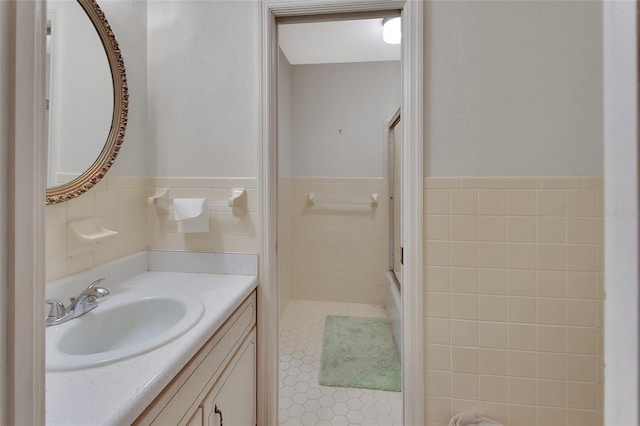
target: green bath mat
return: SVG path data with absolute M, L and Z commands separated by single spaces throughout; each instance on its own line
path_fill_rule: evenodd
M 401 391 L 401 370 L 400 361 L 394 345 L 389 321 L 383 318 L 368 318 L 328 315 L 325 324 L 319 379 L 320 385 L 356 388 L 362 388 L 395 391 Z

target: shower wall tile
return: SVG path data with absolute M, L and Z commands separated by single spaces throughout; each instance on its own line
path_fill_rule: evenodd
M 445 425 L 454 413 L 464 410 L 475 411 L 509 425 L 546 425 L 602 424 L 603 367 L 602 318 L 603 307 L 602 254 L 603 232 L 602 177 L 447 177 L 425 179 L 425 305 L 427 405 L 426 416 L 429 425 Z
M 280 177 L 278 184 L 278 234 L 277 238 L 278 252 L 278 268 L 279 312 L 281 316 L 290 298 L 291 288 L 292 248 L 292 214 L 291 207 L 292 179 L 288 177 Z
M 389 269 L 389 215 L 388 182 L 381 178 L 310 178 L 295 177 L 289 178 L 291 191 L 288 206 L 281 205 L 281 212 L 286 209 L 289 220 L 283 227 L 290 229 L 290 298 L 301 299 L 383 304 L 384 297 L 385 274 Z M 372 208 L 368 203 L 372 192 L 378 194 L 378 206 Z M 316 193 L 317 205 L 313 206 L 308 201 L 309 193 Z M 437 228 L 449 226 L 436 217 Z M 449 264 L 447 259 L 434 259 L 434 261 Z M 438 314 L 448 317 L 448 311 L 444 310 Z M 449 221 L 448 210 L 444 220 Z

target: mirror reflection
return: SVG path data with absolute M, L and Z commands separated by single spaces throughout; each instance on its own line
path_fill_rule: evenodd
M 112 77 L 107 56 L 97 32 L 88 16 L 76 0 L 48 0 L 47 4 L 46 85 L 47 97 L 48 163 L 47 184 L 49 188 L 67 183 L 77 178 L 91 166 L 100 154 L 111 129 L 114 97 Z

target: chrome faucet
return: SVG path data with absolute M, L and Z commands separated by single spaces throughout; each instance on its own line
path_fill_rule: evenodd
M 71 303 L 66 309 L 64 305 L 59 299 L 49 299 L 45 302 L 51 306 L 49 313 L 45 320 L 46 326 L 57 325 L 78 317 L 96 308 L 98 305 L 97 299 L 105 296 L 110 293 L 106 288 L 98 286 L 106 279 L 101 278 L 91 283 L 91 285 L 77 296 L 70 299 Z

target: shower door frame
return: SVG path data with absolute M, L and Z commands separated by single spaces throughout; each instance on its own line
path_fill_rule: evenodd
M 389 189 L 389 269 L 392 273 L 397 287 L 401 292 L 401 280 L 396 273 L 395 268 L 395 223 L 396 219 L 395 214 L 395 202 L 397 195 L 395 191 L 395 127 L 401 123 L 401 107 L 394 114 L 386 127 L 387 145 L 387 170 L 389 182 L 388 191 Z M 402 263 L 402 259 L 399 261 Z
M 404 250 L 402 312 L 403 355 L 402 360 L 403 422 L 407 425 L 425 424 L 424 324 L 423 287 L 423 89 L 423 0 L 417 0 L 286 0 L 261 0 L 260 5 L 260 54 L 261 68 L 260 83 L 258 160 L 259 164 L 258 186 L 259 194 L 259 246 L 258 331 L 257 420 L 258 425 L 278 425 L 278 367 L 279 363 L 278 334 L 277 226 L 277 189 L 278 183 L 277 136 L 277 18 L 298 17 L 319 18 L 318 15 L 357 14 L 395 10 L 401 10 L 403 24 L 402 63 L 402 101 L 403 125 L 402 185 L 401 189 L 402 207 L 402 246 Z

